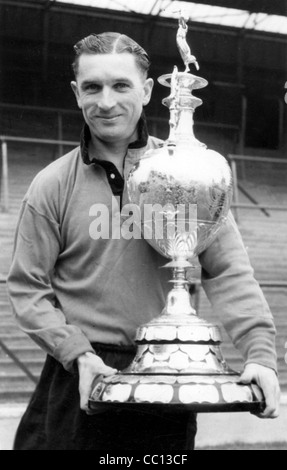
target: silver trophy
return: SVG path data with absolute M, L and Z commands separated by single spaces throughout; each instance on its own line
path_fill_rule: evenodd
M 129 201 L 140 206 L 143 236 L 152 247 L 171 261 L 165 266 L 173 270 L 172 289 L 168 295 L 165 307 L 161 315 L 138 329 L 136 336 L 137 354 L 130 367 L 111 377 L 96 378 L 89 403 L 92 409 L 104 406 L 143 407 L 148 406 L 190 409 L 196 412 L 231 411 L 259 411 L 264 405 L 264 396 L 257 385 L 243 385 L 239 383 L 240 374 L 229 368 L 222 355 L 220 347 L 221 341 L 219 328 L 199 318 L 192 306 L 189 291 L 191 279 L 187 280 L 187 274 L 193 267 L 194 259 L 210 245 L 226 220 L 232 197 L 232 181 L 230 169 L 224 157 L 209 149 L 195 138 L 193 130 L 193 117 L 195 109 L 202 104 L 202 100 L 192 95 L 193 91 L 207 86 L 207 81 L 189 72 L 189 65 L 194 64 L 198 69 L 198 64 L 186 41 L 187 28 L 187 18 L 181 14 L 177 36 L 177 44 L 186 68 L 182 73 L 175 67 L 173 73 L 159 78 L 160 83 L 171 88 L 171 95 L 162 102 L 170 109 L 170 136 L 161 148 L 148 151 L 131 172 L 128 182 Z

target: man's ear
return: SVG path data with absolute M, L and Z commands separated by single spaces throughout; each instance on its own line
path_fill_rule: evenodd
M 149 103 L 151 98 L 152 92 L 154 86 L 154 82 L 153 79 L 150 78 L 146 80 L 144 86 L 144 93 L 143 106 L 145 106 Z
M 79 94 L 78 86 L 76 81 L 72 81 L 71 83 L 71 87 L 75 95 L 78 105 L 78 107 L 81 109 L 82 108 Z

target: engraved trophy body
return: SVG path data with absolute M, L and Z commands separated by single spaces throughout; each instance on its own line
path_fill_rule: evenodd
M 161 148 L 148 151 L 131 172 L 128 182 L 129 201 L 140 206 L 143 236 L 154 249 L 170 260 L 166 267 L 173 269 L 173 287 L 168 296 L 165 307 L 161 315 L 138 329 L 136 337 L 137 351 L 135 359 L 128 368 L 111 377 L 95 381 L 89 404 L 92 409 L 100 405 L 111 406 L 166 406 L 192 410 L 198 412 L 229 411 L 258 411 L 263 405 L 264 400 L 261 390 L 255 385 L 239 385 L 239 374 L 229 368 L 222 356 L 220 347 L 221 341 L 219 328 L 198 317 L 191 303 L 186 273 L 193 267 L 192 260 L 207 248 L 218 234 L 227 217 L 232 197 L 232 181 L 230 169 L 224 157 L 209 149 L 195 138 L 193 130 L 193 113 L 202 101 L 191 93 L 208 85 L 207 81 L 189 72 L 189 65 L 193 63 L 198 68 L 197 60 L 191 53 L 185 39 L 188 30 L 185 17 L 181 15 L 177 37 L 177 43 L 186 68 L 185 72 L 181 72 L 175 67 L 173 73 L 159 78 L 160 83 L 171 88 L 171 95 L 163 101 L 170 111 L 170 136 Z

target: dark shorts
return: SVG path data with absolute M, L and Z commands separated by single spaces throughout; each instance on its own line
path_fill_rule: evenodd
M 171 412 L 167 410 L 160 412 L 155 411 L 152 406 L 146 412 L 115 410 L 107 411 L 91 416 L 80 410 L 77 372 L 73 375 L 66 371 L 59 362 L 48 356 L 39 382 L 19 426 L 15 439 L 14 450 L 77 450 L 138 451 L 161 451 L 166 452 L 186 450 L 193 450 L 196 431 L 196 416 L 189 412 Z M 118 347 L 98 345 L 93 345 L 96 351 L 106 364 L 119 370 L 123 369 L 130 364 L 135 354 L 134 350 L 126 350 Z

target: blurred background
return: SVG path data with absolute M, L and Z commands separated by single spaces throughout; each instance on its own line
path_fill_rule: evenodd
M 257 419 L 220 416 L 200 417 L 199 447 L 237 442 L 245 444 L 261 442 L 287 449 L 287 397 L 287 365 L 285 360 L 287 342 L 287 105 L 284 100 L 287 80 L 287 0 L 203 0 L 197 1 L 139 0 L 0 0 L 0 141 L 1 147 L 0 168 L 0 448 L 10 448 L 15 426 L 35 387 L 44 361 L 44 353 L 19 330 L 13 319 L 6 290 L 6 278 L 11 260 L 14 233 L 21 201 L 33 177 L 44 167 L 78 144 L 83 121 L 70 87 L 72 78 L 73 44 L 93 32 L 116 31 L 129 35 L 147 50 L 152 60 L 151 76 L 156 80 L 162 74 L 170 73 L 176 64 L 181 71 L 183 66 L 176 44 L 179 10 L 183 9 L 190 17 L 187 40 L 201 67 L 198 74 L 209 81 L 209 87 L 197 93 L 204 105 L 195 112 L 195 132 L 199 139 L 226 156 L 232 168 L 234 180 L 233 210 L 258 279 L 273 312 L 278 332 L 277 346 L 280 381 L 283 393 L 281 421 L 259 425 Z M 169 90 L 156 83 L 152 101 L 146 110 L 150 133 L 164 139 L 168 137 L 168 110 L 160 103 Z M 242 369 L 242 359 L 223 331 L 225 359 L 236 369 Z M 195 299 L 199 314 L 216 322 L 203 291 L 199 288 Z

